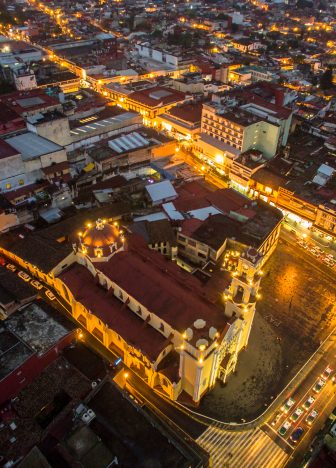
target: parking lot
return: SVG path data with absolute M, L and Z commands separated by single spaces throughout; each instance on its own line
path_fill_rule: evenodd
M 315 381 L 301 392 L 300 390 L 289 397 L 272 417 L 268 423 L 269 427 L 275 432 L 293 448 L 296 448 L 303 438 L 307 436 L 310 431 L 314 426 L 324 409 L 326 401 L 330 401 L 330 395 L 334 393 L 336 384 L 334 375 L 335 371 L 328 365 Z

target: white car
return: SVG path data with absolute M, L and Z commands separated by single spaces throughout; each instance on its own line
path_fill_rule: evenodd
M 281 410 L 287 414 L 291 408 L 292 408 L 295 403 L 295 402 L 296 401 L 291 398 L 289 398 L 284 404 L 281 408 Z
M 290 419 L 293 421 L 297 421 L 303 413 L 304 412 L 302 408 L 298 407 L 295 411 L 291 416 Z
M 278 432 L 279 432 L 280 435 L 283 436 L 286 434 L 291 426 L 291 423 L 288 421 L 286 421 L 281 427 Z
M 52 301 L 56 299 L 56 297 L 50 290 L 46 290 L 45 293 L 48 299 Z
M 318 412 L 316 410 L 312 410 L 309 414 L 306 419 L 306 421 L 308 425 L 312 425 L 317 417 L 318 416 Z
M 315 384 L 313 388 L 313 391 L 317 393 L 319 393 L 322 389 L 326 383 L 326 381 L 321 379 L 319 379 Z
M 316 399 L 312 396 L 310 396 L 305 402 L 303 405 L 303 407 L 307 410 L 314 404 L 315 400 Z
M 29 283 L 38 290 L 41 290 L 43 287 L 43 285 L 39 282 L 37 280 L 33 280 Z
M 329 380 L 327 379 L 331 376 L 332 370 L 332 369 L 328 366 L 321 375 L 321 377 L 324 381 Z
M 32 279 L 31 278 L 27 273 L 23 271 L 19 271 L 18 276 L 26 282 L 28 282 Z

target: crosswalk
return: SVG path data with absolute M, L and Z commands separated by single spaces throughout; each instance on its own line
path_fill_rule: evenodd
M 211 455 L 212 465 L 215 468 L 280 468 L 284 466 L 289 455 L 283 450 L 264 432 L 259 427 L 252 430 L 241 432 L 237 432 L 227 431 L 215 426 L 210 426 L 198 437 L 197 443 L 207 451 Z

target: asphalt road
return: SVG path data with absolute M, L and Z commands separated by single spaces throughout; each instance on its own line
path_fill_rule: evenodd
M 313 368 L 297 387 L 291 392 L 285 392 L 283 400 L 277 406 L 265 425 L 261 428 L 284 450 L 292 455 L 291 463 L 295 460 L 296 464 L 304 454 L 318 431 L 323 425 L 330 413 L 336 405 L 336 384 L 329 378 L 326 384 L 319 393 L 314 392 L 313 387 L 325 369 L 329 366 L 336 372 L 336 334 L 333 334 L 326 343 L 326 349 L 316 354 L 316 363 Z M 303 413 L 295 422 L 291 421 L 291 417 L 297 408 L 303 408 L 302 406 L 311 395 L 316 399 L 313 404 L 308 410 L 304 410 Z M 291 441 L 290 437 L 294 430 L 301 426 L 304 430 L 304 434 L 300 441 L 296 444 Z M 281 406 L 290 396 L 295 402 L 286 415 L 281 410 Z M 310 427 L 305 420 L 308 415 L 314 408 L 318 413 L 318 417 Z M 291 422 L 291 426 L 283 438 L 278 432 L 286 420 Z M 282 413 L 280 418 L 273 426 L 272 423 L 277 413 Z

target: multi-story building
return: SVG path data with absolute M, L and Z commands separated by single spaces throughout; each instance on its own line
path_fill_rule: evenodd
M 142 43 L 135 46 L 137 55 L 142 58 L 146 58 L 156 62 L 160 63 L 164 66 L 173 70 L 182 69 L 188 70 L 188 69 L 192 62 L 193 55 L 186 53 L 182 53 L 180 47 L 171 47 L 167 49 L 164 49 L 160 47 L 153 47 L 148 43 Z
M 254 201 L 231 189 L 224 189 L 211 193 L 207 197 L 217 212 L 203 220 L 194 218 L 184 220 L 177 235 L 177 239 L 180 258 L 189 260 L 194 265 L 206 265 L 209 261 L 215 263 L 219 261 L 224 264 L 220 259 L 225 252 L 232 250 L 239 256 L 249 245 L 255 248 L 262 257 L 261 263 L 266 262 L 276 247 L 279 237 L 281 224 L 283 217 L 279 210 L 264 203 Z
M 178 139 L 185 139 L 189 140 L 194 139 L 196 135 L 200 133 L 201 129 L 201 119 L 202 103 L 190 104 L 189 103 L 181 106 L 175 106 L 166 113 L 159 116 L 157 120 L 158 122 L 158 126 L 167 131 L 169 134 L 174 136 Z
M 157 125 L 156 118 L 158 116 L 166 113 L 173 107 L 186 101 L 186 95 L 183 93 L 167 87 L 157 86 L 147 82 L 140 82 L 137 87 L 137 83 L 134 84 L 122 85 L 111 83 L 104 87 L 104 94 L 117 103 L 117 105 L 127 110 L 137 112 L 143 116 L 143 122 L 148 125 Z
M 280 127 L 275 123 L 270 122 L 263 117 L 249 112 L 242 108 L 238 108 L 230 110 L 215 105 L 203 104 L 202 125 L 201 131 L 215 139 L 221 141 L 230 146 L 239 150 L 239 152 L 244 152 L 251 149 L 256 149 L 262 151 L 265 156 L 269 158 L 273 157 L 276 153 L 280 142 Z
M 336 204 L 330 203 L 319 205 L 317 211 L 315 220 L 314 225 L 317 229 L 324 231 L 329 235 L 336 237 Z

